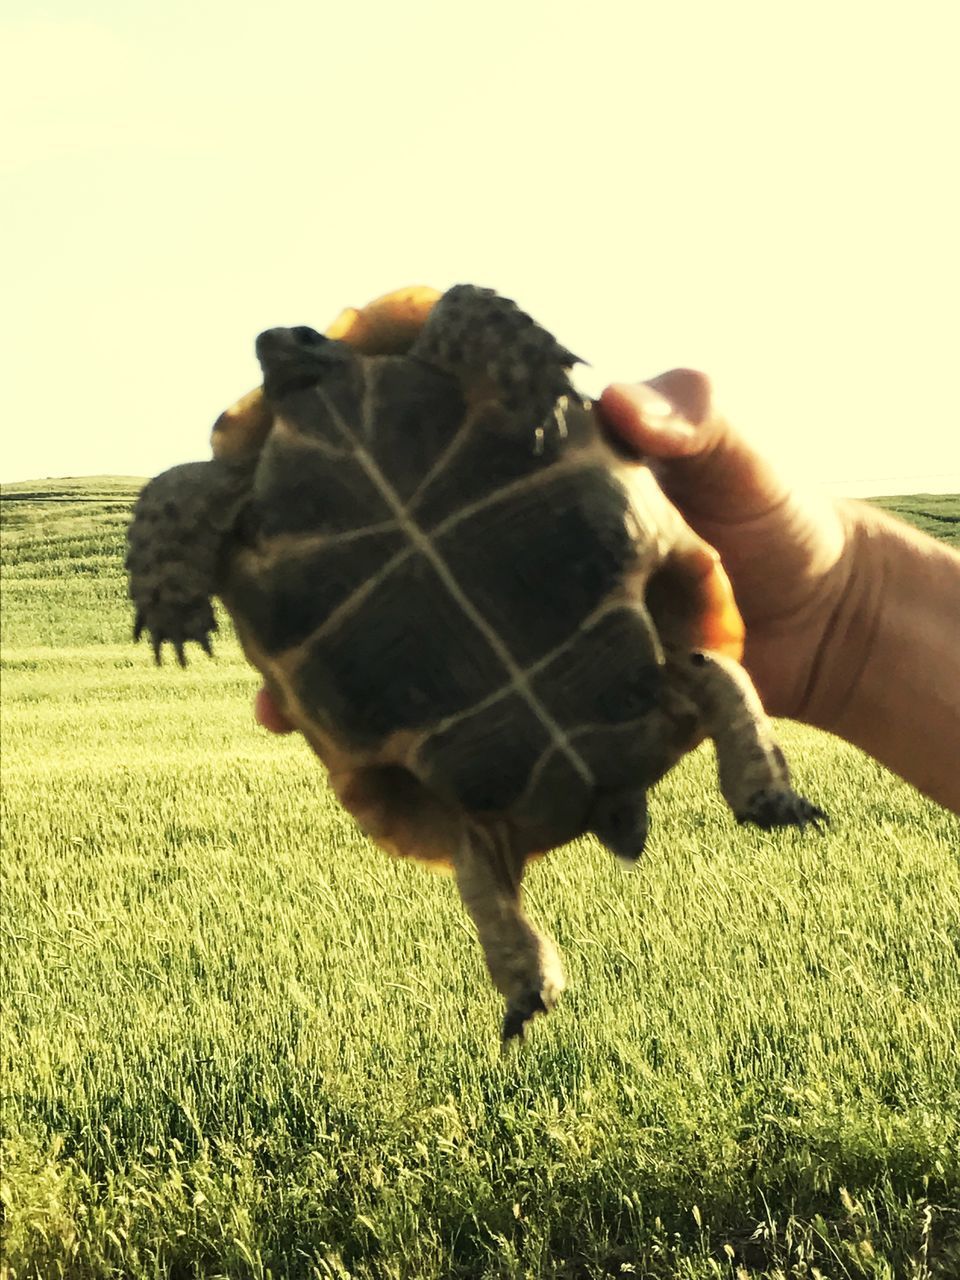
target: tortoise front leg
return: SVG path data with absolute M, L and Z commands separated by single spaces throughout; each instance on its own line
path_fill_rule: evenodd
M 470 285 L 457 285 L 448 290 L 432 307 L 420 334 L 410 349 L 410 354 L 455 376 L 467 390 L 468 400 L 494 400 L 517 426 L 531 433 L 551 416 L 560 396 L 576 396 L 566 372 L 578 358 L 559 344 L 553 336 L 510 301 L 489 290 Z
M 163 642 L 172 642 L 181 666 L 186 664 L 184 645 L 192 639 L 210 653 L 210 633 L 217 629 L 210 601 L 218 586 L 224 550 L 250 491 L 251 467 L 212 461 L 187 464 L 170 469 L 148 483 L 139 496 L 128 532 L 128 552 L 125 563 L 129 573 L 129 589 L 136 611 L 133 639 L 138 640 L 143 631 L 149 632 L 156 661 L 160 663 Z
M 803 827 L 809 823 L 815 826 L 828 820 L 824 812 L 792 789 L 788 766 L 757 693 L 745 670 L 735 661 L 718 653 L 696 652 L 674 660 L 670 668 L 686 694 L 700 709 L 702 727 L 715 743 L 721 791 L 740 823 L 751 823 L 765 829 L 791 825 Z
M 507 1001 L 501 1036 L 505 1045 L 523 1036 L 526 1025 L 537 1013 L 549 1012 L 565 986 L 560 959 L 552 942 L 539 933 L 522 911 L 520 890 L 525 858 L 516 848 L 505 825 L 487 826 L 467 823 L 454 858 L 454 869 L 461 898 L 477 929 L 492 981 Z

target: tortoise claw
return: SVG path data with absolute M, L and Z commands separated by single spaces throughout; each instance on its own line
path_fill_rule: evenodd
M 830 818 L 823 810 L 789 788 L 766 788 L 755 793 L 750 798 L 744 810 L 736 815 L 738 823 L 750 823 L 764 830 L 780 827 L 794 826 L 803 830 L 809 825 L 819 832 L 830 823 Z
M 199 646 L 209 657 L 213 658 L 213 651 L 209 636 L 195 637 L 173 637 L 157 633 L 152 633 L 150 639 L 154 660 L 157 666 L 163 666 L 163 646 L 168 642 L 172 645 L 178 665 L 182 668 L 186 668 L 189 664 L 186 649 L 186 645 L 189 640 L 195 639 Z
M 527 1025 L 537 1014 L 549 1012 L 550 1005 L 545 1002 L 543 994 L 540 990 L 531 990 L 509 1005 L 504 1016 L 501 1037 L 503 1050 L 507 1050 L 515 1044 L 523 1041 Z
M 187 625 L 172 625 L 169 619 L 152 621 L 139 610 L 135 621 L 133 637 L 136 643 L 144 634 L 148 635 L 156 665 L 163 666 L 163 646 L 169 642 L 173 649 L 180 668 L 188 667 L 187 644 L 193 640 L 210 657 L 214 656 L 210 635 L 217 627 L 211 615 L 207 617 L 194 615 Z M 205 611 L 209 611 L 209 602 L 204 602 Z
M 563 974 L 552 945 L 540 940 L 543 951 L 542 960 L 537 973 L 530 973 L 528 982 L 523 984 L 508 1000 L 501 1031 L 501 1047 L 504 1052 L 524 1040 L 527 1027 L 536 1016 L 549 1013 L 555 1006 L 564 988 Z

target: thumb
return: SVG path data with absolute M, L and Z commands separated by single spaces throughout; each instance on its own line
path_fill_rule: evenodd
M 762 515 L 784 500 L 788 489 L 776 470 L 716 408 L 712 384 L 705 374 L 686 369 L 675 369 L 641 384 L 618 383 L 606 388 L 598 404 L 605 422 L 622 442 L 650 458 L 657 459 L 656 473 L 664 489 L 689 515 L 711 521 L 743 520 Z

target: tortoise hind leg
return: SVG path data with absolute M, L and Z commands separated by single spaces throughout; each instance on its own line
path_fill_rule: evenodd
M 164 641 L 171 641 L 181 665 L 186 665 L 184 645 L 193 639 L 209 654 L 211 633 L 216 630 L 210 596 L 216 591 L 224 547 L 250 491 L 250 469 L 213 461 L 188 464 L 168 470 L 149 482 L 139 496 L 128 532 L 128 551 L 125 564 L 129 574 L 129 590 L 136 609 L 134 639 L 148 631 L 156 660 L 159 665 Z
M 505 826 L 483 826 L 467 823 L 454 858 L 454 869 L 461 898 L 477 929 L 492 980 L 507 1002 L 502 1031 L 503 1046 L 523 1037 L 526 1026 L 536 1014 L 549 1012 L 565 987 L 561 963 L 554 945 L 535 929 L 521 908 L 520 888 L 525 858 L 515 847 Z
M 529 427 L 546 421 L 561 396 L 575 395 L 566 372 L 578 359 L 558 343 L 553 336 L 513 303 L 490 290 L 470 285 L 456 285 L 435 303 L 417 340 L 410 349 L 410 354 L 458 377 L 477 400 L 492 398 Z
M 700 708 L 703 728 L 715 743 L 721 791 L 739 823 L 751 823 L 765 829 L 784 826 L 816 826 L 829 820 L 824 812 L 793 790 L 785 757 L 774 736 L 773 728 L 748 675 L 738 663 L 717 653 L 695 652 L 676 662 L 672 670 L 681 678 L 685 692 Z

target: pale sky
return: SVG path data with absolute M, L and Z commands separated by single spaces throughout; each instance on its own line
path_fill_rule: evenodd
M 4 411 L 0 479 L 95 474 L 145 475 L 206 453 L 209 427 L 220 410 L 258 381 L 253 338 L 273 324 L 325 326 L 338 310 L 404 284 L 473 281 L 512 296 L 594 366 L 587 388 L 690 364 L 714 374 L 730 406 L 768 452 L 837 492 L 960 491 L 958 165 L 960 11 L 954 0 L 717 0 L 640 2 L 507 0 L 278 0 L 256 5 L 230 0 L 4 0 L 0 32 L 2 332 Z

